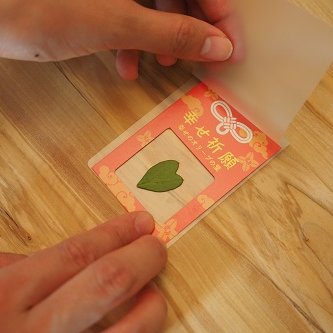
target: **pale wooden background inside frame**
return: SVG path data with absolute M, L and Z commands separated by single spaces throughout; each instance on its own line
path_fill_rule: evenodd
M 168 265 L 156 281 L 166 296 L 169 306 L 166 328 L 167 333 L 204 332 L 297 332 L 333 332 L 333 181 L 332 173 L 333 157 L 333 69 L 332 65 L 288 129 L 287 137 L 291 145 L 275 158 L 170 248 Z M 191 74 L 186 64 L 180 63 L 170 69 L 158 66 L 153 57 L 145 56 L 141 64 L 141 76 L 137 82 L 124 82 L 115 73 L 113 53 L 106 52 L 96 55 L 54 64 L 36 64 L 0 59 L 0 250 L 28 254 L 59 242 L 125 211 L 111 193 L 86 166 L 88 160 L 146 114 L 190 78 Z M 297 2 L 333 25 L 333 4 L 331 0 L 298 0 Z M 108 317 L 91 330 L 96 332 L 107 326 L 109 322 Z
M 206 188 L 214 181 L 214 178 L 201 163 L 174 133 L 171 129 L 165 131 L 132 157 L 129 160 L 116 170 L 116 174 L 120 179 L 148 211 L 152 214 L 156 221 L 160 224 L 164 223 Z M 179 168 L 177 172 L 184 180 L 183 184 L 176 189 L 171 191 L 160 193 L 153 192 L 138 188 L 137 184 L 150 168 L 160 162 L 167 160 L 175 160 L 179 162 Z

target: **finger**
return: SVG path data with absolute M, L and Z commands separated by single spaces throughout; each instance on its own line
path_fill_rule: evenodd
M 117 51 L 116 62 L 116 68 L 118 72 L 118 73 L 123 79 L 128 80 L 133 80 L 137 79 L 138 75 L 139 53 L 139 51 L 135 50 L 119 50 Z
M 25 255 L 10 253 L 0 253 L 0 268 L 10 265 L 19 261 L 27 257 Z
M 62 286 L 45 300 L 34 307 L 30 313 L 34 321 L 38 323 L 43 320 L 44 327 L 47 327 L 47 331 L 68 332 L 80 332 L 99 320 L 107 313 L 135 295 L 152 279 L 162 270 L 165 265 L 167 256 L 166 250 L 162 243 L 153 236 L 144 236 L 128 245 L 104 256 Z
M 158 10 L 171 13 L 186 13 L 187 9 L 187 7 L 185 1 L 181 0 L 155 0 L 155 5 Z
M 168 67 L 173 65 L 176 64 L 177 60 L 177 58 L 173 56 L 163 55 L 156 55 L 156 59 L 160 65 Z
M 114 325 L 101 333 L 119 333 L 136 332 L 155 333 L 162 331 L 167 314 L 167 305 L 164 298 L 154 285 L 149 285 L 140 292 L 134 305 L 130 312 Z
M 166 12 L 173 13 L 185 14 L 187 10 L 186 5 L 184 1 L 174 0 L 156 0 L 155 3 L 156 9 L 162 11 Z M 172 56 L 164 55 L 156 55 L 156 58 L 159 63 L 164 66 L 170 66 L 174 65 L 177 61 L 177 58 Z
M 201 20 L 206 21 L 207 21 L 207 18 L 196 1 L 190 0 L 186 0 L 187 4 L 187 10 L 189 15 Z
M 219 29 L 225 33 L 232 42 L 234 48 L 232 56 L 230 60 L 234 61 L 238 61 L 242 59 L 244 55 L 245 51 L 244 46 L 244 39 L 242 27 L 241 23 L 234 5 L 231 0 L 217 0 L 213 1 L 209 0 L 199 0 L 195 1 L 190 1 L 192 8 L 199 6 L 201 11 L 205 16 L 208 22 L 212 24 Z
M 147 8 L 140 6 L 133 1 L 131 6 L 127 5 L 128 14 L 122 18 L 124 21 L 122 27 L 130 19 L 131 25 L 131 29 L 122 29 L 118 34 L 113 32 L 109 38 L 110 40 L 108 44 L 110 48 L 125 49 L 137 49 L 150 52 L 156 54 L 161 54 L 171 56 L 178 58 L 202 61 L 222 61 L 228 59 L 232 52 L 232 45 L 230 41 L 221 30 L 207 23 L 189 16 L 171 13 L 167 13 Z M 117 28 L 113 26 L 113 30 Z
M 151 216 L 145 212 L 137 213 L 127 214 L 102 225 L 90 231 L 86 232 L 74 237 L 51 248 L 40 252 L 12 266 L 9 266 L 1 277 L 1 282 L 7 285 L 9 290 L 16 290 L 10 294 L 10 299 L 14 304 L 19 299 L 27 308 L 32 306 L 44 298 L 61 285 L 93 262 L 107 253 L 127 244 L 143 235 L 151 233 L 154 228 L 154 222 Z M 16 285 L 24 285 L 25 288 L 16 289 Z
M 231 1 L 229 0 L 197 0 L 193 2 L 196 3 L 200 8 L 202 12 L 205 16 L 208 22 L 214 24 L 233 14 L 234 12 L 234 8 Z M 190 4 L 194 1 L 189 1 Z

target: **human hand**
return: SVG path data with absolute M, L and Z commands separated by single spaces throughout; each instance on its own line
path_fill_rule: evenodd
M 0 255 L 0 331 L 21 333 L 30 332 L 41 333 L 52 332 L 71 333 L 80 332 L 89 327 L 118 306 L 135 296 L 134 306 L 115 324 L 103 332 L 107 333 L 118 332 L 160 332 L 166 316 L 166 303 L 160 293 L 149 283 L 161 270 L 165 265 L 167 256 L 165 248 L 157 239 L 149 234 L 153 231 L 154 222 L 148 213 L 132 213 L 115 219 L 48 249 L 39 252 L 29 257 L 4 254 Z
M 148 8 L 132 0 L 105 0 L 91 1 L 75 0 L 67 1 L 37 0 L 23 2 L 19 0 L 6 0 L 0 4 L 0 56 L 15 59 L 39 61 L 56 61 L 85 55 L 104 50 L 114 49 L 118 50 L 116 66 L 119 73 L 124 79 L 136 79 L 138 71 L 139 50 L 156 54 L 159 62 L 163 65 L 171 65 L 176 62 L 177 58 L 199 61 L 223 61 L 229 58 L 233 52 L 233 58 L 237 58 L 241 45 L 236 16 L 231 5 L 232 0 L 155 0 L 155 9 Z

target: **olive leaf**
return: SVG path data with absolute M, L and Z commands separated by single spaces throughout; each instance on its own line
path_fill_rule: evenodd
M 182 185 L 184 179 L 176 173 L 179 167 L 179 162 L 174 160 L 167 160 L 158 163 L 149 169 L 137 185 L 137 187 L 146 190 L 156 192 L 166 192 L 177 188 Z

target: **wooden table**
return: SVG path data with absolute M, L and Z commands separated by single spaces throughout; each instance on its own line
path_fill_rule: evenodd
M 292 145 L 232 195 L 169 250 L 169 264 L 157 281 L 170 302 L 167 332 L 333 332 L 333 65 L 288 129 L 287 136 Z M 149 55 L 143 59 L 142 74 L 136 82 L 124 82 L 115 74 L 113 53 L 101 54 L 55 64 L 40 64 L 0 60 L 0 251 L 28 253 L 50 246 L 83 230 L 91 228 L 105 220 L 125 211 L 118 202 L 87 167 L 87 160 L 191 77 L 186 64 L 180 64 L 170 69 L 160 68 Z M 333 4 L 331 0 L 297 1 L 327 21 L 333 23 Z

